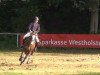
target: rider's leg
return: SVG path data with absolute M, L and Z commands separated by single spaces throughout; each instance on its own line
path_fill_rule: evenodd
M 39 42 L 40 42 L 37 34 L 36 36 L 35 39 L 36 37 L 36 42 L 35 51 L 37 51 L 37 47 Z
M 31 43 L 32 45 L 35 41 L 35 37 L 37 36 L 33 35 L 32 34 L 32 39 Z
M 38 44 L 40 41 L 38 37 L 38 35 L 36 35 L 36 40 Z
M 27 32 L 23 37 L 23 42 L 25 38 L 30 36 L 30 32 Z M 23 48 L 23 46 L 20 47 Z
M 30 32 L 28 32 L 28 33 L 24 35 L 23 39 L 25 39 L 25 38 L 30 36 Z

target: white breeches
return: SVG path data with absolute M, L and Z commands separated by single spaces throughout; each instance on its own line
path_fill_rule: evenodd
M 34 35 L 32 35 L 32 40 L 33 42 L 36 38 L 36 42 L 40 42 L 38 36 L 38 34 Z M 25 38 L 30 36 L 30 32 L 28 32 L 28 33 L 24 35 L 23 39 L 25 39 Z

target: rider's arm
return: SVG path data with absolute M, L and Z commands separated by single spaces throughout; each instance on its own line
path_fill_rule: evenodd
M 38 34 L 40 31 L 40 24 L 35 25 L 38 27 L 34 27 L 33 30 L 34 34 Z M 36 28 L 36 29 L 35 30 L 35 28 Z
M 38 24 L 37 34 L 38 33 L 40 32 L 40 24 Z

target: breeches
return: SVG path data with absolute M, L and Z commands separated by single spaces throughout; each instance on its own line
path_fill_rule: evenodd
M 32 41 L 36 40 L 36 42 L 40 42 L 38 36 L 38 34 L 34 34 L 36 35 L 32 35 Z M 28 33 L 24 35 L 23 39 L 25 39 L 25 38 L 30 36 L 31 35 L 29 31 Z

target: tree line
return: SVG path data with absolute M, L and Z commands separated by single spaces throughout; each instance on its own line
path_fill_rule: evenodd
M 100 33 L 99 28 L 100 28 L 99 25 L 99 0 L 1 0 L 0 5 L 0 32 L 10 32 L 15 33 L 13 32 L 20 33 L 24 33 L 28 31 L 28 26 L 29 24 L 32 20 L 34 16 L 39 16 L 40 19 L 41 31 L 40 33 L 55 33 L 72 34 L 91 34 L 89 33 L 95 34 Z

